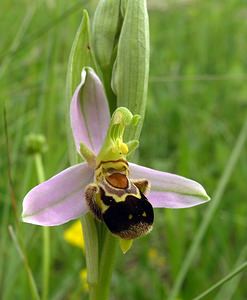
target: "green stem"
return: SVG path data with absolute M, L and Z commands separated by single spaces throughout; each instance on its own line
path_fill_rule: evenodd
M 109 297 L 109 292 L 112 274 L 114 268 L 116 255 L 117 242 L 117 238 L 115 238 L 108 230 L 105 235 L 104 243 L 101 256 L 100 263 L 100 268 L 99 281 L 97 287 L 97 291 L 96 296 L 97 296 L 94 300 L 107 300 Z
M 85 244 L 86 263 L 87 265 L 87 278 L 89 286 L 90 292 L 94 290 L 96 285 L 97 285 L 98 279 L 98 265 L 99 267 L 98 259 L 99 255 L 98 248 L 98 238 L 96 226 L 94 218 L 88 213 L 88 214 L 82 217 L 81 220 L 84 238 Z
M 42 299 L 45 300 L 49 298 L 48 296 L 49 294 L 49 287 L 50 269 L 50 231 L 49 227 L 43 227 L 43 290 Z
M 243 125 L 238 137 L 234 148 L 230 156 L 229 160 L 221 177 L 214 195 L 213 196 L 209 207 L 204 217 L 189 249 L 186 256 L 175 282 L 174 286 L 168 298 L 170 300 L 176 299 L 178 295 L 183 283 L 187 273 L 198 250 L 200 246 L 204 236 L 215 213 L 220 203 L 225 190 L 243 148 L 247 137 L 247 118 Z
M 47 300 L 49 297 L 49 289 L 50 269 L 50 263 L 51 265 L 50 258 L 50 231 L 49 227 L 43 227 L 43 264 L 42 271 L 43 269 L 42 276 L 42 285 L 43 283 L 42 292 L 42 300 Z M 43 164 L 41 155 L 42 154 L 38 153 L 34 155 L 36 171 L 37 173 L 39 183 L 45 181 L 45 177 Z
M 116 253 L 117 239 L 108 231 L 106 231 L 104 237 L 104 242 L 101 250 L 102 250 L 100 257 L 99 266 L 99 274 L 97 282 L 93 285 L 90 285 L 90 300 L 105 300 L 109 299 L 109 293 L 112 274 L 115 262 Z M 101 226 L 105 226 L 102 223 Z
M 38 180 L 40 184 L 42 182 L 45 181 L 45 177 L 43 164 L 41 155 L 38 152 L 37 155 L 36 153 L 34 157 L 35 159 L 35 164 Z

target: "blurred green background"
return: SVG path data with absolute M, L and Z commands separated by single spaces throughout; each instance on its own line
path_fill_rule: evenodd
M 203 184 L 210 196 L 215 195 L 242 127 L 247 116 L 247 38 L 247 2 L 242 0 L 201 0 L 153 1 L 149 0 L 151 46 L 150 82 L 147 112 L 141 138 L 139 160 L 144 165 L 179 174 L 196 180 Z M 65 88 L 67 63 L 73 39 L 82 16 L 82 8 L 88 8 L 91 20 L 97 1 L 33 0 L 0 0 L 0 101 L 2 120 L 5 112 L 8 135 L 8 144 L 3 120 L 0 126 L 1 171 L 0 192 L 0 299 L 31 299 L 27 275 L 21 259 L 8 231 L 8 226 L 12 225 L 27 257 L 38 287 L 41 287 L 42 232 L 40 227 L 21 223 L 20 218 L 23 197 L 31 187 L 38 183 L 32 156 L 26 155 L 24 141 L 29 133 L 42 133 L 47 139 L 49 149 L 43 156 L 46 178 L 51 176 L 69 165 L 68 158 L 65 121 L 68 116 Z M 173 286 L 186 255 L 203 218 L 211 204 L 184 210 L 156 210 L 155 226 L 151 234 L 135 242 L 133 248 L 124 256 L 119 252 L 116 269 L 112 279 L 111 299 L 122 300 L 155 300 L 166 299 Z M 247 151 L 245 146 L 231 173 L 222 197 L 186 277 L 179 295 L 179 300 L 192 299 L 227 274 L 247 258 Z M 50 299 L 87 299 L 87 292 L 83 287 L 79 274 L 80 270 L 86 266 L 82 250 L 64 242 L 63 233 L 71 224 L 51 228 L 52 273 Z M 204 299 L 228 300 L 247 300 L 246 273 L 225 285 Z

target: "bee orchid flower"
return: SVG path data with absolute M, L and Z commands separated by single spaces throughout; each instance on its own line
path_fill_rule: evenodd
M 82 72 L 82 79 L 73 96 L 70 109 L 71 126 L 77 151 L 84 158 L 85 162 L 74 165 L 35 187 L 25 196 L 23 203 L 23 212 L 22 217 L 24 222 L 45 226 L 59 225 L 81 216 L 89 211 L 99 220 L 105 223 L 109 230 L 115 235 L 124 240 L 130 240 L 146 234 L 151 230 L 154 217 L 153 208 L 183 208 L 190 207 L 207 202 L 209 198 L 203 187 L 197 182 L 177 175 L 159 171 L 135 164 L 127 162 L 127 156 L 138 147 L 138 140 L 124 141 L 124 131 L 127 126 L 136 126 L 140 118 L 138 115 L 133 115 L 127 108 L 121 107 L 114 112 L 111 118 L 104 90 L 100 80 L 91 68 L 84 68 Z

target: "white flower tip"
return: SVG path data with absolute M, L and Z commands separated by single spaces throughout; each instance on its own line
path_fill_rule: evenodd
M 84 83 L 85 82 L 86 74 L 86 70 L 87 69 L 83 68 L 81 74 L 81 83 Z
M 203 187 L 203 186 L 200 185 L 200 190 L 198 195 L 195 195 L 201 198 L 205 202 L 209 202 L 207 201 L 211 200 L 210 196 L 208 195 L 206 191 Z
M 27 201 L 25 201 L 26 196 L 23 201 L 23 208 L 21 217 L 21 221 L 25 223 L 36 225 L 44 226 L 45 225 L 39 222 L 37 216 L 36 218 L 36 214 L 30 214 L 28 211 L 28 205 Z
M 22 222 L 31 224 L 36 225 L 42 225 L 37 222 L 34 221 L 36 220 L 33 220 L 31 216 L 27 215 L 26 215 L 23 213 L 21 217 L 22 221 Z

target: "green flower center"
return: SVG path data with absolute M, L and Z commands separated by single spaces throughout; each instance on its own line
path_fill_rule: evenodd
M 124 141 L 124 131 L 127 126 L 136 126 L 140 119 L 140 115 L 133 115 L 127 108 L 121 107 L 116 109 L 112 116 L 111 120 L 105 140 L 99 153 L 96 159 L 96 167 L 103 161 L 109 161 L 126 160 L 127 155 L 128 155 L 137 148 L 139 144 L 138 140 L 133 140 L 126 143 Z

